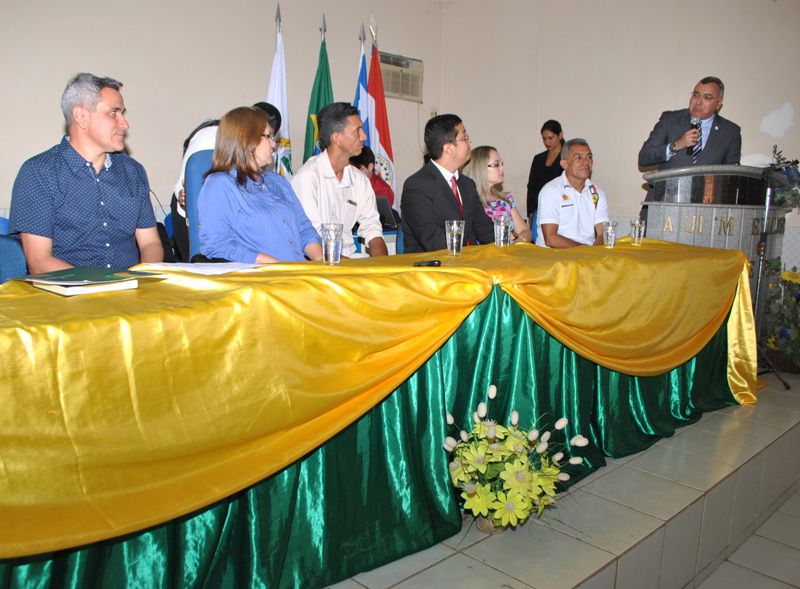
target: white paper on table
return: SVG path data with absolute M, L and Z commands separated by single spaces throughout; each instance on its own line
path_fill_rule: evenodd
M 220 275 L 238 272 L 249 272 L 258 271 L 268 264 L 252 264 L 229 262 L 225 263 L 154 263 L 142 264 L 136 267 L 144 271 L 151 271 L 155 272 L 160 271 L 179 270 L 183 272 L 204 275 Z

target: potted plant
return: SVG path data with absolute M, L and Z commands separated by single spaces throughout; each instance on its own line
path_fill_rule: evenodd
M 773 161 L 769 167 L 778 174 L 779 183 L 775 183 L 775 203 L 776 205 L 794 209 L 800 212 L 800 171 L 798 168 L 800 161 L 797 159 L 790 160 L 784 156 L 781 150 L 779 150 L 777 145 L 773 145 Z
M 786 372 L 800 372 L 800 274 L 795 271 L 782 271 L 780 258 L 771 264 L 769 271 L 766 317 L 767 333 L 767 347 L 770 361 L 776 369 Z
M 487 402 L 481 402 L 472 416 L 471 431 L 456 428 L 453 416 L 448 413 L 445 419 L 456 435 L 445 438 L 444 448 L 450 455 L 449 470 L 452 483 L 460 492 L 463 510 L 475 516 L 478 528 L 487 533 L 522 524 L 533 513 L 540 515 L 544 509 L 555 501 L 558 481 L 569 481 L 569 474 L 561 471 L 565 455 L 562 451 L 552 453 L 557 436 L 565 440 L 560 445 L 564 447 L 585 447 L 589 442 L 583 435 L 575 435 L 567 444 L 563 430 L 569 424 L 564 416 L 555 422 L 553 431 L 540 431 L 534 427 L 525 430 L 519 426 L 519 414 L 513 410 L 508 426 L 500 425 L 488 416 L 489 407 Z M 583 463 L 582 456 L 573 456 L 565 460 L 575 466 Z M 488 389 L 489 402 L 496 397 L 497 389 L 493 384 Z

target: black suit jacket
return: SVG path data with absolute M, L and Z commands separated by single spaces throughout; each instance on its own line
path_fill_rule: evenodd
M 688 108 L 676 111 L 667 111 L 663 113 L 639 152 L 639 163 L 640 167 L 658 166 L 659 170 L 675 169 L 695 165 L 739 164 L 741 155 L 741 130 L 739 126 L 717 114 L 713 122 L 709 136 L 696 164 L 692 164 L 692 159 L 685 149 L 679 151 L 666 162 L 666 146 L 679 138 L 690 128 L 690 116 Z
M 476 186 L 472 179 L 460 174 L 457 182 L 464 210 L 463 217 L 454 196 L 452 190 L 441 173 L 431 161 L 405 181 L 401 198 L 401 211 L 405 253 L 446 249 L 445 221 L 464 218 L 465 222 L 464 244 L 494 243 L 493 223 L 485 213 L 478 197 Z

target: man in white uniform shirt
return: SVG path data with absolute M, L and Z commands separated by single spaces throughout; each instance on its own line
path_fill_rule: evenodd
M 547 183 L 540 192 L 539 197 L 538 221 L 539 229 L 536 245 L 554 248 L 568 248 L 580 245 L 602 245 L 602 223 L 609 221 L 608 212 L 608 204 L 605 192 L 591 181 L 593 162 L 593 156 L 588 144 L 584 139 L 576 138 L 566 142 L 562 149 L 560 165 L 564 170 L 561 176 Z
M 343 229 L 342 256 L 352 257 L 356 252 L 355 243 L 349 236 L 354 224 L 358 223 L 358 235 L 365 243 L 370 256 L 387 255 L 387 247 L 383 238 L 382 227 L 376 205 L 374 192 L 368 178 L 348 162 L 350 157 L 360 154 L 366 137 L 356 108 L 349 104 L 340 102 L 327 105 L 318 114 L 319 136 L 325 150 L 318 155 L 308 159 L 292 178 L 291 184 L 309 219 L 318 232 L 322 223 L 342 223 Z

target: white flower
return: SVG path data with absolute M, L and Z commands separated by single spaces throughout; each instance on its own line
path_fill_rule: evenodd
M 528 434 L 528 439 L 531 443 L 532 442 L 536 441 L 539 435 L 539 433 L 537 429 L 532 429 Z
M 454 417 L 448 412 L 446 415 L 446 423 L 449 425 L 453 425 L 454 423 Z
M 473 483 L 466 483 L 463 488 L 466 493 L 471 494 L 475 493 L 476 489 L 476 485 Z
M 536 447 L 536 451 L 539 455 L 543 453 L 547 450 L 548 444 L 547 442 L 542 442 Z
M 487 431 L 487 438 L 490 440 L 494 440 L 496 437 L 496 428 L 494 424 L 488 426 Z
M 482 402 L 478 404 L 477 413 L 480 418 L 481 418 L 485 417 L 487 413 L 487 407 L 486 403 Z
M 542 442 L 548 442 L 550 438 L 552 432 L 546 431 L 541 435 L 540 440 Z
M 456 460 L 453 461 L 449 463 L 449 467 L 450 471 L 455 471 L 460 467 L 460 463 Z
M 460 432 L 460 437 L 463 442 L 467 442 L 468 440 L 468 435 L 466 431 L 462 430 Z
M 565 428 L 568 423 L 567 417 L 563 417 L 556 421 L 555 425 L 555 429 L 560 431 L 561 430 Z
M 558 463 L 564 456 L 563 452 L 559 452 L 555 454 L 554 454 L 552 458 L 554 462 Z
M 587 446 L 589 442 L 587 438 L 579 434 L 575 436 L 570 440 L 570 445 L 578 447 L 582 447 Z
M 521 445 L 517 443 L 515 443 L 514 446 L 514 451 L 518 454 L 522 454 L 524 450 L 524 447 Z
M 561 481 L 567 481 L 570 479 L 570 475 L 568 473 L 560 472 L 559 472 L 557 476 L 557 478 Z
M 476 425 L 477 424 L 481 422 L 481 419 L 476 410 L 475 412 L 473 412 L 473 421 Z
M 458 443 L 453 437 L 449 436 L 447 438 L 446 436 L 444 443 L 444 447 L 447 452 L 452 452 L 455 447 L 456 447 Z
M 489 386 L 488 391 L 488 397 L 489 399 L 493 399 L 495 398 L 497 393 L 497 389 L 495 385 L 493 384 Z
M 518 424 L 519 419 L 519 415 L 517 411 L 512 411 L 510 418 L 510 422 L 512 426 L 517 426 Z
M 579 456 L 575 457 L 571 457 L 568 462 L 573 465 L 578 465 L 583 463 L 583 458 Z

